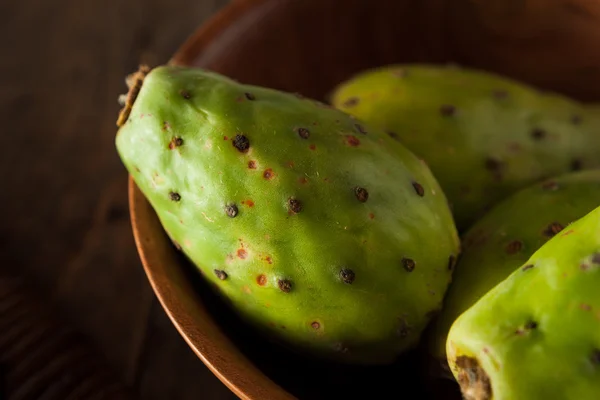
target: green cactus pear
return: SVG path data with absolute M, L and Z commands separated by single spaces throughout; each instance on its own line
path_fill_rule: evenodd
M 452 373 L 459 382 L 464 398 L 468 400 L 519 400 L 523 399 L 596 400 L 600 394 L 600 206 L 574 222 L 539 248 L 526 262 L 490 290 L 456 320 L 450 330 L 447 343 L 447 354 Z
M 600 121 L 597 110 L 557 93 L 543 93 L 529 85 L 500 75 L 474 69 L 449 66 L 421 64 L 391 65 L 363 71 L 341 83 L 333 89 L 330 100 L 335 107 L 386 131 L 427 162 L 449 199 L 459 232 L 466 230 L 494 204 L 516 191 L 542 179 L 575 170 L 600 166 L 600 160 L 597 156 L 600 145 Z
M 456 318 L 496 285 L 505 279 L 547 241 L 566 226 L 590 212 L 600 204 L 600 170 L 585 170 L 565 174 L 537 183 L 519 191 L 498 204 L 464 234 L 462 240 L 462 253 L 457 263 L 452 282 L 445 297 L 443 309 L 427 332 L 429 351 L 439 368 L 435 373 L 451 377 L 446 359 L 446 345 L 448 331 Z
M 452 274 L 451 267 L 458 254 L 460 242 L 446 198 L 426 164 L 388 135 L 325 104 L 287 92 L 240 83 L 211 71 L 183 66 L 162 66 L 143 72 L 133 82 L 120 121 L 115 145 L 125 166 L 158 215 L 164 230 L 238 314 L 268 337 L 303 353 L 347 363 L 377 364 L 391 362 L 399 354 L 416 345 L 434 310 L 439 309 Z

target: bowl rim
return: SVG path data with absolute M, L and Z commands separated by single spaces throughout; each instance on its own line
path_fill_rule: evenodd
M 296 398 L 272 380 L 244 355 L 240 353 L 241 357 L 248 362 L 244 366 L 234 364 L 229 352 L 206 355 L 207 344 L 212 341 L 205 332 L 195 326 L 190 326 L 189 321 L 194 319 L 190 311 L 178 297 L 172 295 L 174 291 L 159 284 L 160 279 L 168 279 L 161 267 L 157 268 L 150 260 L 152 249 L 143 242 L 145 222 L 141 220 L 143 212 L 142 208 L 151 206 L 134 181 L 132 176 L 128 173 L 128 198 L 130 217 L 135 244 L 143 269 L 155 295 L 171 322 L 190 348 L 209 370 L 229 389 L 242 400 L 265 400 L 265 393 L 272 400 L 295 400 Z M 268 3 L 270 0 L 232 0 L 204 22 L 187 37 L 168 61 L 168 65 L 187 65 L 212 44 L 213 40 L 252 10 Z M 222 339 L 233 348 L 237 347 L 227 336 Z M 251 384 L 242 378 L 251 375 Z M 226 364 L 228 371 L 226 376 L 222 369 Z M 219 328 L 215 322 L 209 323 Z M 177 313 L 172 312 L 177 309 Z
M 185 39 L 168 61 L 169 64 L 184 65 L 189 65 L 199 54 L 204 52 L 220 34 L 247 15 L 250 12 L 267 4 L 273 0 L 231 0 L 228 4 L 224 6 L 205 21 Z

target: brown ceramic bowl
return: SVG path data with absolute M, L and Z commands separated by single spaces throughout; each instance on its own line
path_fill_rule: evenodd
M 600 2 L 589 0 L 378 0 L 235 0 L 188 39 L 172 59 L 173 63 L 208 68 L 241 81 L 299 93 L 324 101 L 333 86 L 362 69 L 393 63 L 414 62 L 454 63 L 490 70 L 584 100 L 600 101 Z M 256 400 L 365 398 L 388 399 L 390 391 L 397 398 L 431 398 L 435 391 L 441 399 L 458 398 L 455 386 L 433 388 L 418 372 L 418 356 L 411 355 L 391 366 L 376 368 L 358 368 L 330 365 L 299 357 L 264 341 L 235 317 L 211 292 L 196 275 L 193 268 L 173 247 L 162 229 L 154 212 L 134 183 L 130 180 L 130 207 L 136 242 L 147 275 L 162 305 L 187 343 L 222 382 L 241 398 Z

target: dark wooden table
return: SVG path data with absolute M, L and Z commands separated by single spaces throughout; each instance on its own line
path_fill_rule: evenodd
M 114 150 L 115 123 L 119 108 L 117 96 L 126 91 L 124 77 L 142 62 L 154 65 L 166 62 L 182 41 L 200 24 L 225 4 L 227 0 L 1 0 L 0 5 L 0 111 L 1 118 L 0 184 L 0 273 L 19 273 L 47 304 L 55 304 L 61 317 L 83 334 L 121 380 L 143 399 L 232 399 L 237 398 L 218 381 L 185 344 L 159 305 L 144 274 L 134 246 L 127 208 L 127 175 Z

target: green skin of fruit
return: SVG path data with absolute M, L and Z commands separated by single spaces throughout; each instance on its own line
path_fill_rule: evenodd
M 446 345 L 448 332 L 452 324 L 460 314 L 466 310 L 496 285 L 505 279 L 520 266 L 561 228 L 584 216 L 600 204 L 600 170 L 588 170 L 563 174 L 528 187 L 519 191 L 497 205 L 463 235 L 462 252 L 444 301 L 444 307 L 429 329 L 427 341 L 429 353 L 440 367 L 436 373 L 452 376 L 447 369 Z
M 397 355 L 416 345 L 434 310 L 439 310 L 453 271 L 448 268 L 449 258 L 457 257 L 460 241 L 444 194 L 426 164 L 385 133 L 358 123 L 351 117 L 324 104 L 268 88 L 244 85 L 212 72 L 186 67 L 162 66 L 151 71 L 145 79 L 126 123 L 119 130 L 115 141 L 121 160 L 156 212 L 167 234 L 242 317 L 256 326 L 263 333 L 293 349 L 342 362 L 372 364 L 391 362 Z M 249 140 L 249 149 L 243 153 L 233 145 L 236 135 L 243 135 Z M 290 211 L 289 198 L 298 199 L 302 206 L 299 212 Z M 354 187 L 367 189 L 368 200 L 360 202 Z M 237 205 L 238 214 L 232 218 L 224 211 L 229 204 Z M 353 270 L 354 281 L 344 278 L 341 269 Z M 215 270 L 227 273 L 226 280 L 219 279 Z
M 508 78 L 479 70 L 437 65 L 410 64 L 406 65 L 391 65 L 364 71 L 339 84 L 332 92 L 330 100 L 334 106 L 362 120 L 389 132 L 418 156 L 425 160 L 438 180 L 450 202 L 459 232 L 466 230 L 492 206 L 512 193 L 541 179 L 574 170 L 599 166 L 600 160 L 597 155 L 600 144 L 600 121 L 597 110 L 555 93 L 543 93 L 532 87 Z
M 600 206 L 584 216 L 547 242 L 518 269 L 492 289 L 457 319 L 450 329 L 447 345 L 448 358 L 453 374 L 461 385 L 465 398 L 479 400 L 519 400 L 523 399 L 598 400 L 600 389 Z M 487 379 L 492 390 L 482 390 Z

